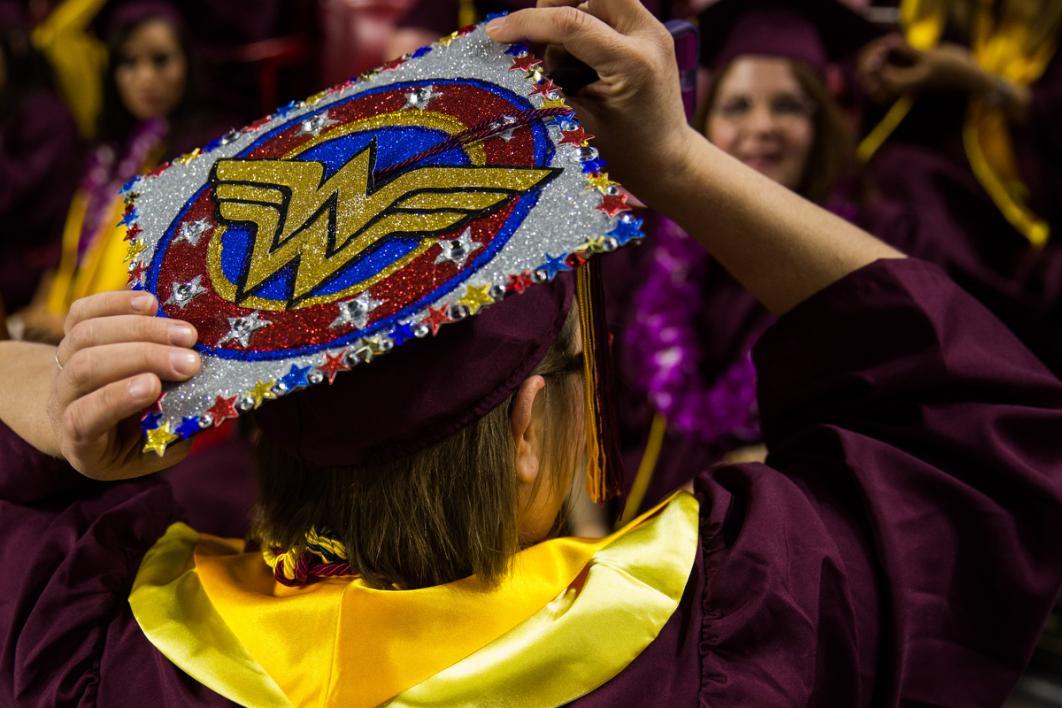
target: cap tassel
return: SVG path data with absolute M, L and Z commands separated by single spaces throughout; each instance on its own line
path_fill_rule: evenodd
M 584 354 L 584 371 L 587 442 L 587 489 L 591 499 L 597 504 L 621 493 L 623 474 L 612 400 L 610 353 L 599 259 L 594 259 L 579 268 L 576 275 L 576 289 L 579 306 Z

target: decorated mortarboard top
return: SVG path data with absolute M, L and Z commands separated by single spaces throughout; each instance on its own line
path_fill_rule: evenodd
M 167 446 L 294 391 L 334 380 L 337 375 L 415 339 L 433 336 L 451 323 L 476 314 L 501 299 L 576 267 L 592 254 L 612 250 L 642 236 L 640 226 L 564 99 L 527 47 L 492 43 L 481 27 L 473 25 L 345 83 L 299 101 L 125 185 L 129 286 L 156 294 L 162 315 L 189 321 L 198 328 L 202 370 L 194 379 L 170 386 L 142 422 L 147 449 L 162 455 Z

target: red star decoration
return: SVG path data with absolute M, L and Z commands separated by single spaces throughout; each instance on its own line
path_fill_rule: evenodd
M 531 71 L 536 66 L 541 64 L 542 62 L 529 54 L 518 58 L 514 58 L 511 66 L 509 70 L 512 71 L 517 70 L 527 72 Z
M 579 147 L 586 141 L 594 137 L 594 136 L 588 133 L 580 126 L 572 130 L 562 131 L 562 138 L 560 142 L 562 144 L 571 144 Z
M 380 67 L 380 70 L 389 70 L 394 69 L 400 66 L 407 60 L 403 58 L 398 58 L 387 62 Z
M 317 368 L 328 377 L 329 385 L 333 384 L 335 377 L 339 371 L 347 371 L 351 369 L 343 360 L 343 355 L 339 354 L 333 355 L 326 353 L 324 363 L 317 367 Z
M 170 162 L 164 162 L 149 172 L 149 176 L 156 176 L 160 174 L 164 171 L 170 166 Z
M 555 92 L 559 92 L 560 88 L 550 80 L 548 79 L 535 87 L 529 95 L 539 95 L 546 96 L 550 93 Z
M 148 269 L 143 263 L 137 262 L 135 266 L 129 270 L 129 274 L 127 284 L 140 283 L 144 277 Z
M 468 25 L 457 30 L 457 34 L 462 36 L 470 33 L 474 31 L 477 27 L 477 25 L 473 24 L 472 25 Z
M 165 398 L 168 394 L 168 392 L 163 392 L 158 398 L 151 407 L 147 409 L 148 412 L 153 413 L 162 413 L 161 407 L 163 402 Z
M 428 310 L 428 314 L 421 322 L 430 326 L 433 335 L 437 335 L 439 328 L 442 324 L 448 323 L 453 321 L 449 314 L 447 313 L 446 308 L 442 306 L 435 308 L 429 306 Z
M 533 278 L 526 272 L 511 275 L 509 279 L 508 289 L 521 294 L 534 283 Z
M 580 267 L 586 263 L 588 259 L 587 256 L 579 252 L 573 252 L 567 257 L 566 262 L 571 268 L 576 269 Z
M 139 236 L 142 231 L 141 227 L 137 224 L 128 227 L 123 240 L 130 241 L 135 239 Z
M 627 196 L 624 194 L 618 194 L 614 195 L 607 195 L 603 196 L 602 201 L 596 208 L 606 213 L 609 217 L 613 217 L 622 212 L 630 211 L 631 207 L 627 203 Z
M 213 425 L 216 427 L 222 424 L 225 420 L 237 418 L 239 414 L 235 406 L 238 397 L 234 396 L 227 398 L 218 395 L 214 403 L 207 411 L 213 418 Z

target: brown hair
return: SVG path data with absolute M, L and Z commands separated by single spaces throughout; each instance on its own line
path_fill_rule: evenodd
M 820 204 L 826 200 L 840 179 L 848 175 L 855 163 L 854 156 L 855 144 L 853 135 L 846 122 L 839 107 L 819 75 L 799 61 L 787 60 L 791 73 L 802 91 L 815 107 L 812 118 L 814 135 L 801 183 L 796 191 L 807 199 Z M 718 71 L 711 82 L 703 108 L 699 115 L 697 124 L 705 132 L 706 118 L 717 98 L 720 86 L 733 65 L 733 61 Z
M 310 530 L 326 531 L 345 544 L 351 568 L 372 587 L 408 589 L 438 585 L 475 574 L 489 585 L 498 582 L 522 544 L 518 530 L 518 490 L 515 472 L 515 452 L 510 423 L 511 399 L 444 441 L 399 460 L 371 467 L 335 467 L 315 468 L 287 450 L 265 440 L 260 447 L 259 490 L 252 535 L 263 545 L 298 548 Z M 550 472 L 551 494 L 565 494 L 572 480 L 566 474 L 575 464 L 571 425 L 582 384 L 566 374 L 573 371 L 575 306 L 564 327 L 535 372 L 547 378 L 547 386 L 536 402 L 547 422 L 544 469 Z M 549 458 L 560 453 L 565 459 Z

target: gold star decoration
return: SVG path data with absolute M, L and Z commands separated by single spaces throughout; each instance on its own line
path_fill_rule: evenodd
M 159 426 L 148 431 L 146 435 L 147 441 L 143 448 L 143 452 L 155 452 L 159 457 L 163 456 L 169 443 L 178 438 L 176 434 L 171 431 L 168 423 L 164 423 Z
M 125 262 L 131 262 L 137 259 L 141 253 L 145 250 L 144 244 L 138 240 L 130 240 L 125 256 Z
M 276 380 L 270 380 L 268 381 L 258 381 L 248 394 L 254 402 L 254 408 L 258 408 L 261 404 L 263 400 L 270 399 L 274 399 L 277 397 L 273 389 Z
M 188 164 L 201 154 L 201 150 L 197 148 L 190 152 L 174 158 L 173 162 L 177 164 Z
M 543 109 L 550 108 L 556 108 L 571 109 L 565 102 L 563 98 L 557 98 L 555 99 L 544 99 L 541 106 Z
M 607 188 L 616 184 L 610 180 L 607 173 L 602 172 L 589 176 L 587 179 L 587 188 L 593 188 L 605 194 Z
M 480 308 L 493 302 L 493 297 L 489 294 L 490 286 L 487 284 L 477 286 L 469 285 L 466 289 L 464 296 L 458 302 L 468 307 L 470 314 L 475 314 Z
M 326 89 L 315 94 L 305 100 L 304 103 L 311 105 L 315 105 L 331 95 L 331 89 Z
M 606 252 L 606 240 L 604 236 L 598 236 L 588 240 L 583 248 L 590 254 L 597 254 Z

